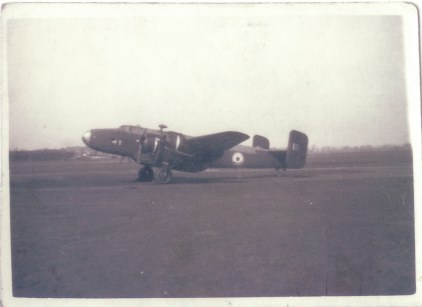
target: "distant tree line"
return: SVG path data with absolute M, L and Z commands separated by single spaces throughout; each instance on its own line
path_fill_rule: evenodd
M 61 160 L 68 160 L 74 157 L 75 155 L 74 151 L 69 151 L 62 149 L 43 149 L 41 150 L 13 150 L 9 152 L 9 157 L 10 161 L 49 161 L 56 160 L 54 161 Z
M 365 145 L 361 146 L 352 146 L 334 147 L 328 146 L 318 147 L 314 145 L 310 146 L 309 149 L 310 152 L 322 152 L 320 153 L 329 152 L 357 152 L 380 151 L 411 151 L 411 144 L 407 143 L 406 144 L 396 145 L 390 145 L 390 144 L 378 146 Z
M 10 161 L 62 161 L 76 158 L 84 154 L 90 156 L 110 156 L 100 152 L 96 152 L 85 147 L 70 147 L 65 149 L 53 149 L 31 150 L 20 150 L 16 149 L 9 152 Z M 368 145 L 362 146 L 355 146 L 333 147 L 328 146 L 318 147 L 314 145 L 309 146 L 309 153 L 321 153 L 344 152 L 359 152 L 382 151 L 411 151 L 411 144 L 404 144 L 402 145 L 392 145 L 372 146 Z

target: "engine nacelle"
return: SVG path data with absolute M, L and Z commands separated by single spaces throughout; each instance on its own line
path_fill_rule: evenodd
M 165 136 L 166 144 L 167 147 L 173 150 L 174 150 L 178 151 L 180 147 L 184 142 L 184 137 L 182 134 L 173 132 L 167 132 Z
M 150 154 L 154 153 L 157 149 L 158 145 L 160 141 L 159 137 L 152 135 L 148 135 L 146 136 L 145 136 L 142 142 L 142 148 L 141 152 L 144 154 Z
M 156 153 L 158 147 L 161 141 L 167 147 L 173 150 L 178 151 L 180 146 L 184 143 L 184 135 L 172 132 L 168 132 L 164 134 L 162 139 L 157 135 L 147 135 L 143 138 L 142 145 L 142 154 L 151 154 Z

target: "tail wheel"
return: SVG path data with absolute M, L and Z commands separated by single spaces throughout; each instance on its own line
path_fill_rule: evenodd
M 147 166 L 143 166 L 139 171 L 138 176 L 138 181 L 141 182 L 151 182 L 154 178 L 154 173 L 151 167 Z
M 157 174 L 156 179 L 157 182 L 162 184 L 166 184 L 171 182 L 173 175 L 171 171 L 168 167 L 164 167 L 166 168 L 160 168 Z

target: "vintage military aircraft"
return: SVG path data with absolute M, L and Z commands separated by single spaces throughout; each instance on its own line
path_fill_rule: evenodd
M 303 167 L 306 159 L 308 139 L 305 134 L 294 130 L 290 132 L 287 150 L 280 150 L 270 149 L 270 144 L 267 138 L 255 134 L 252 146 L 237 145 L 249 138 L 249 136 L 239 132 L 229 131 L 195 137 L 184 135 L 180 133 L 163 130 L 168 127 L 160 124 L 158 129 L 147 129 L 139 126 L 123 125 L 118 128 L 108 129 L 93 129 L 83 133 L 82 140 L 87 146 L 95 150 L 132 159 L 142 166 L 138 174 L 138 181 L 147 182 L 155 180 L 160 183 L 169 183 L 172 178 L 172 170 L 188 172 L 199 172 L 211 167 L 241 167 L 285 169 L 289 168 L 296 169 Z M 156 170 L 154 176 L 153 166 Z

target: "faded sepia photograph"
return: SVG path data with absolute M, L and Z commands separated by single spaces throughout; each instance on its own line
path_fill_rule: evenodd
M 411 4 L 397 3 L 353 4 L 211 3 L 65 4 L 10 4 L 2 6 L 2 266 L 3 301 L 20 304 L 24 298 L 35 298 L 34 303 L 53 304 L 59 299 L 129 299 L 199 299 L 198 304 L 230 303 L 255 305 L 308 298 L 290 305 L 323 304 L 327 298 L 343 297 L 347 305 L 359 298 L 373 306 L 380 305 L 379 297 L 395 305 L 415 304 L 417 297 L 417 186 L 420 168 L 420 124 L 418 26 L 417 8 Z M 158 300 L 162 304 L 173 304 L 174 300 Z M 258 301 L 237 301 L 248 298 L 263 299 Z

